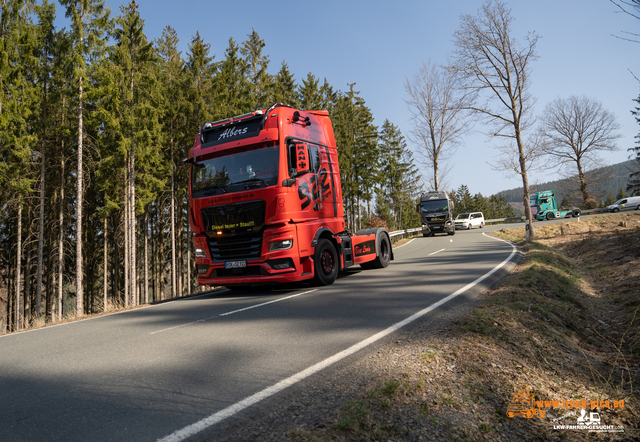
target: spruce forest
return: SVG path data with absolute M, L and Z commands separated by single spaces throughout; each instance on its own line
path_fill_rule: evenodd
M 330 111 L 338 147 L 347 228 L 352 231 L 369 226 L 385 226 L 391 230 L 415 227 L 420 223 L 414 205 L 421 188 L 421 178 L 412 153 L 398 127 L 388 120 L 377 128 L 371 111 L 351 83 L 341 91 L 310 71 L 297 83 L 285 60 L 276 72 L 271 67 L 265 43 L 253 29 L 242 43 L 230 38 L 223 54 L 214 54 L 198 32 L 190 36 L 185 55 L 178 50 L 180 36 L 168 25 L 160 38 L 152 41 L 145 35 L 144 21 L 134 0 L 112 12 L 99 0 L 59 0 L 58 10 L 64 11 L 69 26 L 56 29 L 56 4 L 47 0 L 0 0 L 0 209 L 0 333 L 20 330 L 31 326 L 183 296 L 200 290 L 195 277 L 189 220 L 188 167 L 176 167 L 187 155 L 203 122 L 218 120 L 283 102 L 299 109 L 326 109 Z M 505 198 L 492 200 L 485 216 L 509 216 Z M 489 200 L 477 194 L 475 202 L 478 211 Z
M 284 60 L 275 75 L 270 74 L 265 42 L 253 30 L 241 44 L 230 38 L 224 54 L 212 54 L 211 45 L 196 34 L 191 36 L 184 56 L 178 49 L 179 37 L 169 25 L 158 40 L 150 41 L 144 33 L 144 21 L 134 0 L 112 15 L 100 0 L 59 0 L 69 22 L 68 28 L 55 29 L 56 5 L 48 0 L 2 0 L 1 5 L 0 40 L 0 201 L 3 215 L 0 221 L 0 332 L 23 329 L 38 321 L 53 321 L 176 297 L 197 291 L 188 210 L 188 167 L 176 168 L 187 155 L 204 120 L 214 121 L 282 102 L 301 109 L 328 109 L 332 115 L 339 151 L 348 227 L 358 229 L 372 220 L 376 193 L 379 206 L 393 208 L 385 212 L 393 228 L 416 224 L 412 210 L 418 189 L 419 175 L 399 129 L 388 120 L 378 129 L 364 99 L 351 87 L 344 93 L 309 72 L 298 85 Z

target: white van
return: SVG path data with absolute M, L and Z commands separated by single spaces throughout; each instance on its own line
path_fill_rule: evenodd
M 482 228 L 485 223 L 484 217 L 482 212 L 473 212 L 469 213 L 463 213 L 458 215 L 454 222 L 456 229 L 470 229 L 473 227 L 477 227 Z
M 622 210 L 640 210 L 640 196 L 636 196 L 634 197 L 630 197 L 622 199 L 611 205 L 606 208 L 606 211 L 614 213 L 618 212 Z

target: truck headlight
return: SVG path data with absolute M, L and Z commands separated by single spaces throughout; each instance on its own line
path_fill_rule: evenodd
M 286 239 L 288 240 L 275 241 L 271 243 L 269 247 L 269 251 L 284 250 L 291 249 L 293 245 L 293 240 L 291 239 Z
M 195 257 L 200 258 L 205 258 L 207 257 L 204 249 L 196 248 L 195 251 Z

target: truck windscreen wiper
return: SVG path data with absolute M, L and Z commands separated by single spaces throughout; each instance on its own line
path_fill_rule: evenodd
M 232 184 L 246 184 L 247 186 L 250 184 L 257 184 L 259 187 L 261 183 L 262 185 L 263 183 L 266 188 L 268 186 L 267 182 L 263 179 L 258 177 L 252 177 L 254 178 L 249 178 L 249 179 L 234 183 Z
M 226 188 L 220 185 L 210 185 L 201 190 L 205 191 L 211 189 L 218 189 L 222 191 L 222 193 L 226 193 Z M 207 192 L 203 195 L 208 196 L 210 196 L 214 194 L 215 193 L 209 192 Z

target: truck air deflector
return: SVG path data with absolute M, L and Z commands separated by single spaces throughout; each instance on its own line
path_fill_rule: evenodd
M 226 123 L 218 126 L 208 127 L 203 127 L 201 131 L 201 148 L 205 148 L 241 139 L 253 137 L 257 136 L 260 132 L 263 116 L 257 114 L 256 116 Z

